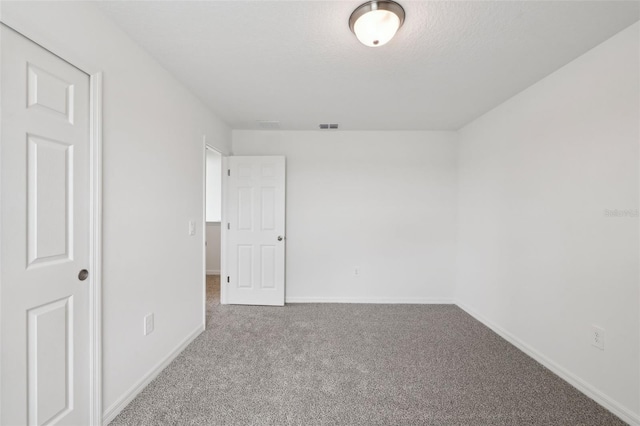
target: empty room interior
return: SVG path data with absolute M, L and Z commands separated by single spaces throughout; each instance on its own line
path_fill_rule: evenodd
M 1 1 L 0 15 L 0 425 L 640 425 L 640 1 L 214 1 Z

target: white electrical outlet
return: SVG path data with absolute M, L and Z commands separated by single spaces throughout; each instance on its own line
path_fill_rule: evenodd
M 591 344 L 596 347 L 604 351 L 605 330 L 601 328 L 594 325 L 591 328 Z
M 354 274 L 355 276 L 359 276 L 360 274 L 360 267 L 355 267 L 354 270 Z
M 188 232 L 190 236 L 194 236 L 195 235 L 196 227 L 195 221 L 189 221 L 188 230 Z
M 151 313 L 144 317 L 144 335 L 148 335 L 152 332 L 154 331 L 154 315 L 155 314 Z

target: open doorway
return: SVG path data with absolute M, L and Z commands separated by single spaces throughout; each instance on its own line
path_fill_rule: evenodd
M 208 325 L 210 314 L 216 305 L 220 304 L 221 246 L 222 198 L 222 154 L 214 148 L 205 144 L 205 235 L 205 272 L 206 276 L 205 283 L 205 324 Z

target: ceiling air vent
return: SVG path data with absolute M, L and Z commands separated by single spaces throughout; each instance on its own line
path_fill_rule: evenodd
M 257 123 L 261 129 L 272 130 L 276 130 L 280 129 L 280 125 L 279 121 L 259 120 Z
M 324 130 L 325 129 L 338 129 L 338 124 L 334 123 L 332 124 L 319 124 L 319 128 Z

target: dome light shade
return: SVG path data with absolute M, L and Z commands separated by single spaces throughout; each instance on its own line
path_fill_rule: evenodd
M 405 14 L 404 10 L 398 3 L 388 0 L 374 0 L 361 5 L 352 13 L 349 22 L 350 28 L 362 44 L 371 47 L 378 47 L 383 45 L 390 41 L 404 22 Z

